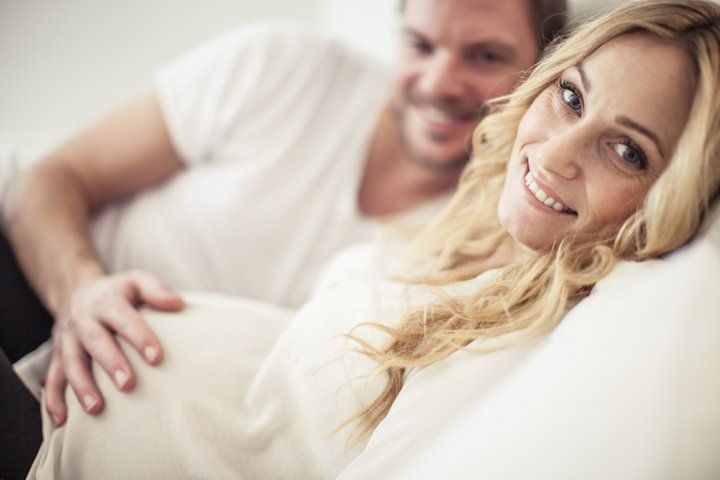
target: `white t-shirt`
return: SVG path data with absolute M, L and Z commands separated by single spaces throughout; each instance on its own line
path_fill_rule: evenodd
M 231 293 L 292 307 L 300 306 L 308 297 L 321 266 L 348 243 L 369 238 L 376 223 L 359 213 L 357 197 L 369 142 L 381 112 L 389 98 L 390 81 L 387 69 L 334 41 L 293 30 L 268 27 L 256 27 L 233 31 L 195 50 L 157 72 L 154 86 L 173 144 L 189 167 L 165 183 L 103 212 L 91 228 L 101 261 L 110 272 L 138 268 L 152 272 L 173 287 Z
M 333 479 L 363 450 L 365 442 L 348 447 L 352 427 L 334 432 L 338 426 L 379 394 L 385 383 L 384 374 L 369 376 L 377 365 L 367 357 L 346 349 L 350 344 L 343 335 L 362 322 L 396 324 L 410 304 L 418 304 L 431 298 L 424 289 L 386 281 L 357 281 L 337 285 L 317 294 L 293 316 L 272 306 L 251 300 L 196 293 L 184 294 L 189 307 L 176 314 L 147 310 L 143 314 L 164 345 L 165 359 L 159 367 L 149 367 L 123 339 L 118 340 L 140 379 L 131 393 L 119 392 L 104 373 L 95 375 L 107 405 L 97 418 L 84 413 L 71 391 L 67 390 L 68 420 L 62 428 L 54 428 L 43 407 L 43 442 L 29 479 L 104 479 L 145 478 L 182 479 Z M 357 334 L 373 343 L 382 338 L 379 330 L 363 327 Z

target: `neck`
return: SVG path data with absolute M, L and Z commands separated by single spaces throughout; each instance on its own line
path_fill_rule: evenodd
M 371 216 L 378 216 L 394 214 L 414 207 L 451 191 L 456 185 L 463 166 L 447 171 L 437 171 L 412 161 L 408 156 L 401 139 L 398 123 L 393 114 L 391 105 L 387 105 L 383 111 L 374 131 L 366 162 L 358 201 L 363 212 Z

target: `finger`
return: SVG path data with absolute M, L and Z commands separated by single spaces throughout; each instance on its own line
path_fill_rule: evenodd
M 59 426 L 63 424 L 67 417 L 67 407 L 65 401 L 64 395 L 66 384 L 66 379 L 62 367 L 59 355 L 53 354 L 45 381 L 46 408 L 55 425 Z
M 81 341 L 84 348 L 93 360 L 98 363 L 113 381 L 119 390 L 127 391 L 133 388 L 135 381 L 135 374 L 125 356 L 119 347 L 113 335 L 102 324 L 95 323 L 87 325 L 81 335 Z
M 184 302 L 181 296 L 167 287 L 155 277 L 141 272 L 136 272 L 130 275 L 134 282 L 136 289 L 136 298 L 140 303 L 144 303 L 156 309 L 166 311 L 176 311 L 184 308 Z
M 90 362 L 87 354 L 76 340 L 67 339 L 62 342 L 61 359 L 62 357 L 62 366 L 66 377 L 83 409 L 88 413 L 93 414 L 100 412 L 103 406 L 103 399 L 95 383 L 90 371 Z
M 148 364 L 152 365 L 156 365 L 162 361 L 163 353 L 160 343 L 154 333 L 140 314 L 133 306 L 126 302 L 118 302 L 115 307 L 104 312 L 102 318 L 103 322 L 111 328 L 119 335 L 126 339 L 143 357 Z

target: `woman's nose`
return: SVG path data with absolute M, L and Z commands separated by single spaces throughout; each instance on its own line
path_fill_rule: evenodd
M 535 152 L 535 164 L 547 174 L 556 175 L 569 180 L 579 177 L 582 171 L 582 164 L 586 158 L 592 155 L 587 141 L 583 132 L 579 129 L 570 128 L 563 131 L 551 133 Z

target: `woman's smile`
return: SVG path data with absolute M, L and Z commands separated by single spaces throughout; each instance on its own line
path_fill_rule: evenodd
M 543 212 L 550 214 L 572 217 L 576 217 L 577 213 L 565 204 L 558 194 L 542 183 L 533 173 L 526 162 L 522 181 L 525 186 L 523 190 L 525 199 L 534 207 Z

